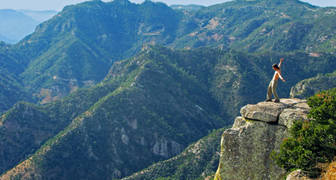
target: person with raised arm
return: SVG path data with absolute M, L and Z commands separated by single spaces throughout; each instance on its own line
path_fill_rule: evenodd
M 273 95 L 276 103 L 280 102 L 280 100 L 277 94 L 276 90 L 279 77 L 284 83 L 285 81 L 286 80 L 282 77 L 281 72 L 281 65 L 284 60 L 284 58 L 281 58 L 280 61 L 279 65 L 277 64 L 273 64 L 272 67 L 274 71 L 275 71 L 272 79 L 269 84 L 267 92 L 267 96 L 265 101 L 268 102 L 272 102 L 272 93 Z

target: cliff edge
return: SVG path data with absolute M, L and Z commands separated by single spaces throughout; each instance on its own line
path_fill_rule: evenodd
M 270 158 L 271 152 L 279 150 L 282 140 L 289 135 L 288 130 L 295 121 L 301 121 L 308 120 L 307 115 L 309 111 L 309 107 L 305 100 L 297 99 L 281 99 L 280 103 L 268 102 L 261 102 L 257 104 L 249 104 L 240 109 L 241 116 L 236 118 L 233 127 L 224 131 L 221 141 L 221 150 L 219 166 L 215 176 L 215 180 L 219 180 L 264 179 L 282 179 L 285 175 L 285 171 L 277 166 Z

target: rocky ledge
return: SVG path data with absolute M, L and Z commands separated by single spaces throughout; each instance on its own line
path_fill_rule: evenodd
M 224 131 L 221 141 L 221 155 L 218 169 L 214 180 L 222 180 L 261 179 L 280 179 L 284 177 L 285 171 L 277 166 L 270 158 L 271 152 L 279 150 L 280 145 L 282 140 L 288 136 L 288 129 L 292 126 L 295 121 L 301 121 L 308 120 L 307 115 L 309 111 L 309 107 L 305 100 L 297 99 L 281 99 L 280 103 L 268 102 L 261 102 L 257 104 L 244 106 L 240 111 L 241 116 L 236 118 L 233 127 Z

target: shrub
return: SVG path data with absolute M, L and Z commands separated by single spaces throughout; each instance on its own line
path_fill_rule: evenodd
M 308 103 L 311 108 L 308 116 L 312 119 L 311 121 L 299 122 L 295 122 L 290 131 L 290 137 L 284 140 L 281 145 L 279 153 L 273 153 L 272 157 L 279 166 L 289 171 L 296 169 L 302 169 L 310 175 L 315 176 L 319 175 L 320 170 L 316 164 L 331 161 L 336 154 L 336 131 L 335 127 L 336 115 L 336 88 L 319 93 L 309 98 Z

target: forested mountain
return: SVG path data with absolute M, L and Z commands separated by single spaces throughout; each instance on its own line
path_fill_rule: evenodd
M 177 20 L 177 13 L 166 5 L 159 3 L 146 2 L 140 5 L 133 4 L 127 1 L 118 0 L 109 3 L 105 3 L 100 1 L 92 1 L 74 6 L 68 6 L 59 14 L 50 20 L 38 26 L 35 32 L 11 48 L 12 51 L 21 55 L 20 62 L 26 66 L 25 72 L 21 74 L 25 87 L 32 91 L 43 102 L 48 102 L 53 99 L 64 96 L 80 87 L 91 86 L 97 83 L 103 79 L 112 63 L 117 60 L 134 55 L 147 42 L 151 42 L 153 38 L 161 43 L 172 41 L 176 30 Z
M 21 163 L 18 167 L 25 166 L 27 171 L 16 171 L 15 177 L 20 177 L 20 173 L 44 178 L 61 179 L 74 177 L 82 179 L 113 178 L 119 178 L 144 168 L 156 161 L 165 159 L 178 154 L 190 143 L 206 135 L 210 130 L 224 126 L 227 122 L 221 117 L 219 105 L 202 84 L 166 59 L 160 59 L 161 54 L 156 51 L 145 52 L 138 57 L 115 65 L 106 79 L 94 88 L 78 92 L 80 96 L 84 92 L 84 99 L 79 98 L 76 93 L 63 101 L 53 104 L 39 107 L 35 107 L 28 104 L 19 104 L 5 114 L 1 120 L 2 150 L 1 154 L 7 154 L 15 149 L 19 154 L 11 153 L 11 158 L 3 162 L 2 167 L 7 168 L 11 166 L 9 162 L 17 163 L 41 143 L 41 148 L 28 160 Z M 65 113 L 64 107 L 80 114 Z M 92 100 L 87 98 L 96 98 L 98 93 L 102 98 Z M 66 151 L 67 155 L 66 162 L 62 157 Z M 12 132 L 22 132 L 21 137 Z M 25 141 L 18 145 L 11 142 Z M 9 171 L 3 178 L 10 174 L 14 171 Z M 58 107 L 58 104 L 65 102 L 63 106 Z M 87 102 L 94 102 L 86 107 Z M 29 118 L 35 121 L 29 123 Z M 28 134 L 33 134 L 27 140 Z M 55 136 L 45 142 L 51 136 Z M 63 123 L 67 123 L 66 128 Z M 26 154 L 22 153 L 27 150 Z M 62 132 L 59 128 L 63 128 Z
M 319 92 L 334 88 L 336 87 L 336 70 L 332 73 L 322 74 L 318 74 L 317 76 L 306 79 L 303 80 L 297 83 L 296 85 L 291 88 L 290 95 L 291 97 L 302 98 L 307 98 L 314 95 Z
M 242 49 L 250 52 L 259 51 L 266 51 L 270 50 L 282 52 L 299 50 L 303 50 L 308 52 L 323 51 L 335 52 L 335 43 L 333 40 L 335 29 L 334 19 L 336 10 L 335 8 L 320 8 L 295 0 L 237 0 L 204 8 L 190 15 L 186 15 L 187 21 L 190 25 L 188 34 L 184 35 L 175 42 L 175 47 L 196 47 L 204 45 L 230 47 L 237 49 Z
M 92 1 L 66 7 L 63 11 L 37 27 L 35 32 L 13 46 L 0 43 L 0 112 L 12 108 L 0 117 L 0 174 L 4 173 L 0 178 L 57 179 L 109 179 L 126 177 L 158 161 L 167 159 L 180 153 L 191 143 L 208 134 L 211 130 L 221 128 L 231 123 L 242 105 L 259 102 L 265 98 L 266 88 L 273 74 L 271 65 L 278 62 L 281 57 L 286 58 L 281 70 L 287 82 L 279 84 L 279 95 L 287 98 L 291 87 L 301 80 L 323 73 L 332 73 L 336 68 L 335 45 L 335 8 L 320 8 L 294 0 L 239 0 L 194 10 L 176 10 L 164 4 L 147 1 L 141 4 L 134 4 L 126 0 L 116 0 L 112 2 Z M 16 103 L 23 100 L 31 103 L 24 102 Z
M 195 50 L 176 51 L 165 48 L 154 47 L 141 53 L 133 58 L 115 63 L 103 81 L 94 87 L 78 91 L 63 100 L 41 106 L 37 106 L 24 103 L 18 104 L 1 117 L 0 133 L 2 141 L 0 154 L 4 154 L 1 166 L 3 172 L 28 157 L 28 159 L 3 175 L 3 179 L 10 176 L 17 177 L 36 177 L 58 179 L 77 177 L 84 179 L 92 179 L 100 177 L 113 178 L 121 178 L 140 170 L 157 161 L 166 159 L 178 154 L 189 144 L 206 135 L 209 131 L 232 123 L 232 116 L 236 115 L 239 108 L 242 104 L 263 100 L 268 79 L 272 76 L 272 71 L 269 67 L 272 63 L 269 59 L 278 59 L 277 55 L 272 57 L 268 54 L 248 54 L 227 50 L 208 48 L 202 48 Z M 310 75 L 333 70 L 336 66 L 335 58 L 324 53 L 320 58 L 312 57 L 307 54 L 282 54 L 287 63 L 283 65 L 284 75 L 287 79 L 303 79 Z M 288 80 L 288 84 L 281 84 L 281 95 L 288 94 L 290 87 L 297 82 Z M 308 68 L 311 63 L 315 64 L 314 68 Z
M 17 61 L 24 65 L 25 71 L 19 75 L 23 80 L 24 86 L 31 91 L 40 102 L 45 103 L 58 99 L 81 87 L 88 87 L 101 81 L 108 71 L 113 62 L 130 57 L 149 45 L 162 45 L 174 48 L 192 48 L 204 46 L 209 46 L 238 49 L 242 51 L 256 52 L 273 51 L 279 52 L 298 51 L 303 51 L 311 53 L 326 52 L 334 53 L 336 44 L 333 40 L 335 35 L 335 8 L 320 8 L 294 0 L 261 0 L 251 1 L 239 0 L 203 8 L 199 10 L 187 11 L 175 10 L 161 3 L 146 1 L 141 4 L 134 4 L 126 0 L 116 0 L 111 2 L 92 1 L 67 7 L 52 19 L 38 26 L 34 33 L 9 49 L 12 53 L 21 55 Z
M 158 162 L 147 168 L 121 180 L 140 180 L 144 179 L 148 180 L 167 179 L 195 179 L 199 180 L 206 179 L 212 179 L 217 169 L 219 161 L 220 144 L 222 132 L 226 129 L 219 129 L 212 132 L 212 133 L 189 146 L 179 155 L 165 161 Z
M 28 97 L 30 96 L 28 92 L 26 92 L 21 79 L 17 76 L 22 72 L 23 72 L 24 68 L 20 63 L 16 61 L 16 56 L 9 53 L 8 54 L 8 50 L 9 46 L 4 43 L 0 42 L 0 114 L 6 110 L 7 110 L 17 102 L 21 100 L 25 100 L 27 101 L 32 100 Z

